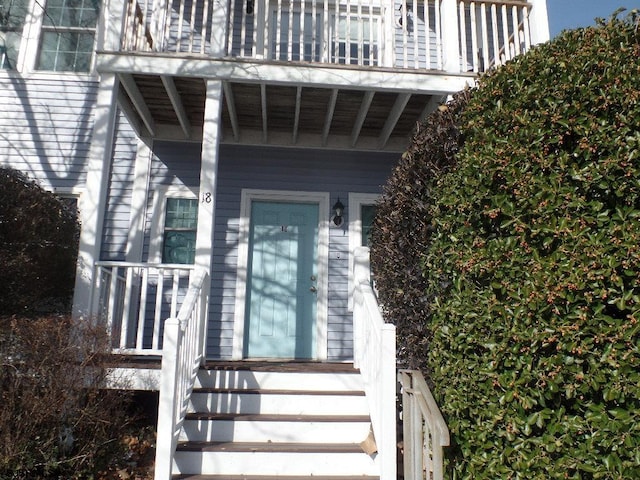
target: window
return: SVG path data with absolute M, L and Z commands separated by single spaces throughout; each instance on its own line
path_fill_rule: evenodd
M 336 22 L 335 14 L 331 23 L 331 62 L 342 64 L 377 65 L 379 61 L 378 56 L 378 31 L 381 25 L 379 17 L 373 14 L 367 17 L 360 17 L 352 14 L 342 13 Z
M 16 69 L 18 55 L 28 4 L 28 0 L 0 0 L 0 68 L 5 69 Z
M 361 246 L 370 246 L 371 232 L 376 211 L 376 205 L 366 205 L 364 204 L 360 206 L 361 232 Z
M 47 0 L 43 20 L 37 69 L 55 71 L 87 72 L 91 70 L 97 21 L 99 11 L 99 0 Z
M 157 263 L 186 264 L 193 264 L 195 260 L 195 244 L 196 240 L 198 208 L 197 191 L 184 186 L 160 186 L 155 190 L 151 214 L 151 223 L 148 262 Z
M 195 249 L 197 222 L 197 200 L 184 198 L 166 198 L 166 212 L 164 225 L 162 253 L 162 263 L 193 264 L 195 259 Z

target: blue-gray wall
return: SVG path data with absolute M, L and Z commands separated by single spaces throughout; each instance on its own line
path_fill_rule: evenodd
M 208 330 L 208 356 L 212 358 L 230 358 L 232 349 L 241 189 L 259 189 L 331 192 L 331 204 L 339 198 L 347 205 L 349 192 L 379 193 L 397 158 L 397 154 L 259 147 L 224 146 L 220 147 L 214 242 L 210 314 Z M 342 228 L 330 229 L 329 268 L 328 357 L 332 360 L 349 359 L 352 355 L 352 319 L 347 309 L 348 255 L 348 211 L 346 221 Z M 154 147 L 145 256 L 148 251 L 148 232 L 151 220 L 151 199 L 155 188 L 160 185 L 185 185 L 199 187 L 200 144 L 157 142 Z M 322 212 L 328 218 L 331 212 Z

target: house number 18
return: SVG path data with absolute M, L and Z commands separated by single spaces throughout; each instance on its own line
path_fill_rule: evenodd
M 211 203 L 212 201 L 212 193 L 210 192 L 206 192 L 202 194 L 201 204 L 202 203 Z

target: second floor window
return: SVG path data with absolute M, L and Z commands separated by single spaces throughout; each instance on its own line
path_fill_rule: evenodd
M 0 69 L 16 69 L 17 60 L 28 4 L 28 0 L 0 0 Z
M 94 48 L 96 27 L 99 11 L 99 0 L 48 0 L 45 7 L 37 66 L 38 70 L 81 72 L 89 72 L 91 68 Z

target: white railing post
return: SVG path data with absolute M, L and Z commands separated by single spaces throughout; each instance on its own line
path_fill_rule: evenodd
M 229 25 L 229 8 L 234 9 L 236 0 L 226 1 L 228 0 L 215 0 L 213 6 L 211 24 L 211 35 L 210 39 L 211 47 L 211 55 L 215 58 L 223 58 L 226 54 L 226 49 L 227 29 L 232 30 L 234 25 Z M 243 44 L 241 48 L 245 48 Z
M 441 26 L 443 49 L 443 67 L 446 72 L 455 73 L 459 73 L 461 70 L 459 29 L 458 10 L 457 6 L 458 0 L 441 0 L 441 18 L 442 28 Z
M 154 480 L 170 480 L 172 472 L 172 467 L 175 448 L 175 439 L 176 421 L 174 412 L 176 411 L 178 399 L 176 397 L 176 385 L 178 378 L 178 347 L 180 336 L 180 325 L 178 320 L 173 317 L 165 321 L 163 341 L 163 352 L 159 398 L 156 453 Z
M 203 306 L 201 301 L 203 285 L 207 284 L 208 275 L 204 269 L 198 269 L 191 279 L 190 286 L 177 318 L 171 318 L 165 321 L 163 340 L 163 352 L 160 385 L 156 449 L 155 480 L 169 480 L 172 474 L 173 460 L 181 427 L 183 423 L 199 367 L 203 360 L 201 348 L 202 332 L 199 323 Z
M 124 31 L 126 15 L 126 10 L 129 4 L 129 0 L 108 0 L 105 4 L 100 23 L 100 29 L 102 33 L 98 32 L 98 43 L 97 50 L 110 51 L 119 51 L 121 46 L 121 42 Z
M 390 0 L 384 7 L 382 19 L 384 25 L 383 32 L 383 37 L 380 42 L 383 49 L 382 60 L 382 66 L 389 67 L 393 67 L 395 63 L 395 1 Z
M 381 480 L 396 480 L 397 476 L 396 445 L 396 382 L 396 329 L 394 325 L 386 323 L 382 326 L 381 381 L 381 438 L 377 439 L 379 447 L 384 454 L 381 459 Z
M 548 19 L 547 4 L 546 0 L 529 0 L 532 6 L 529 16 L 531 41 L 533 45 L 546 42 L 550 39 L 549 24 Z

